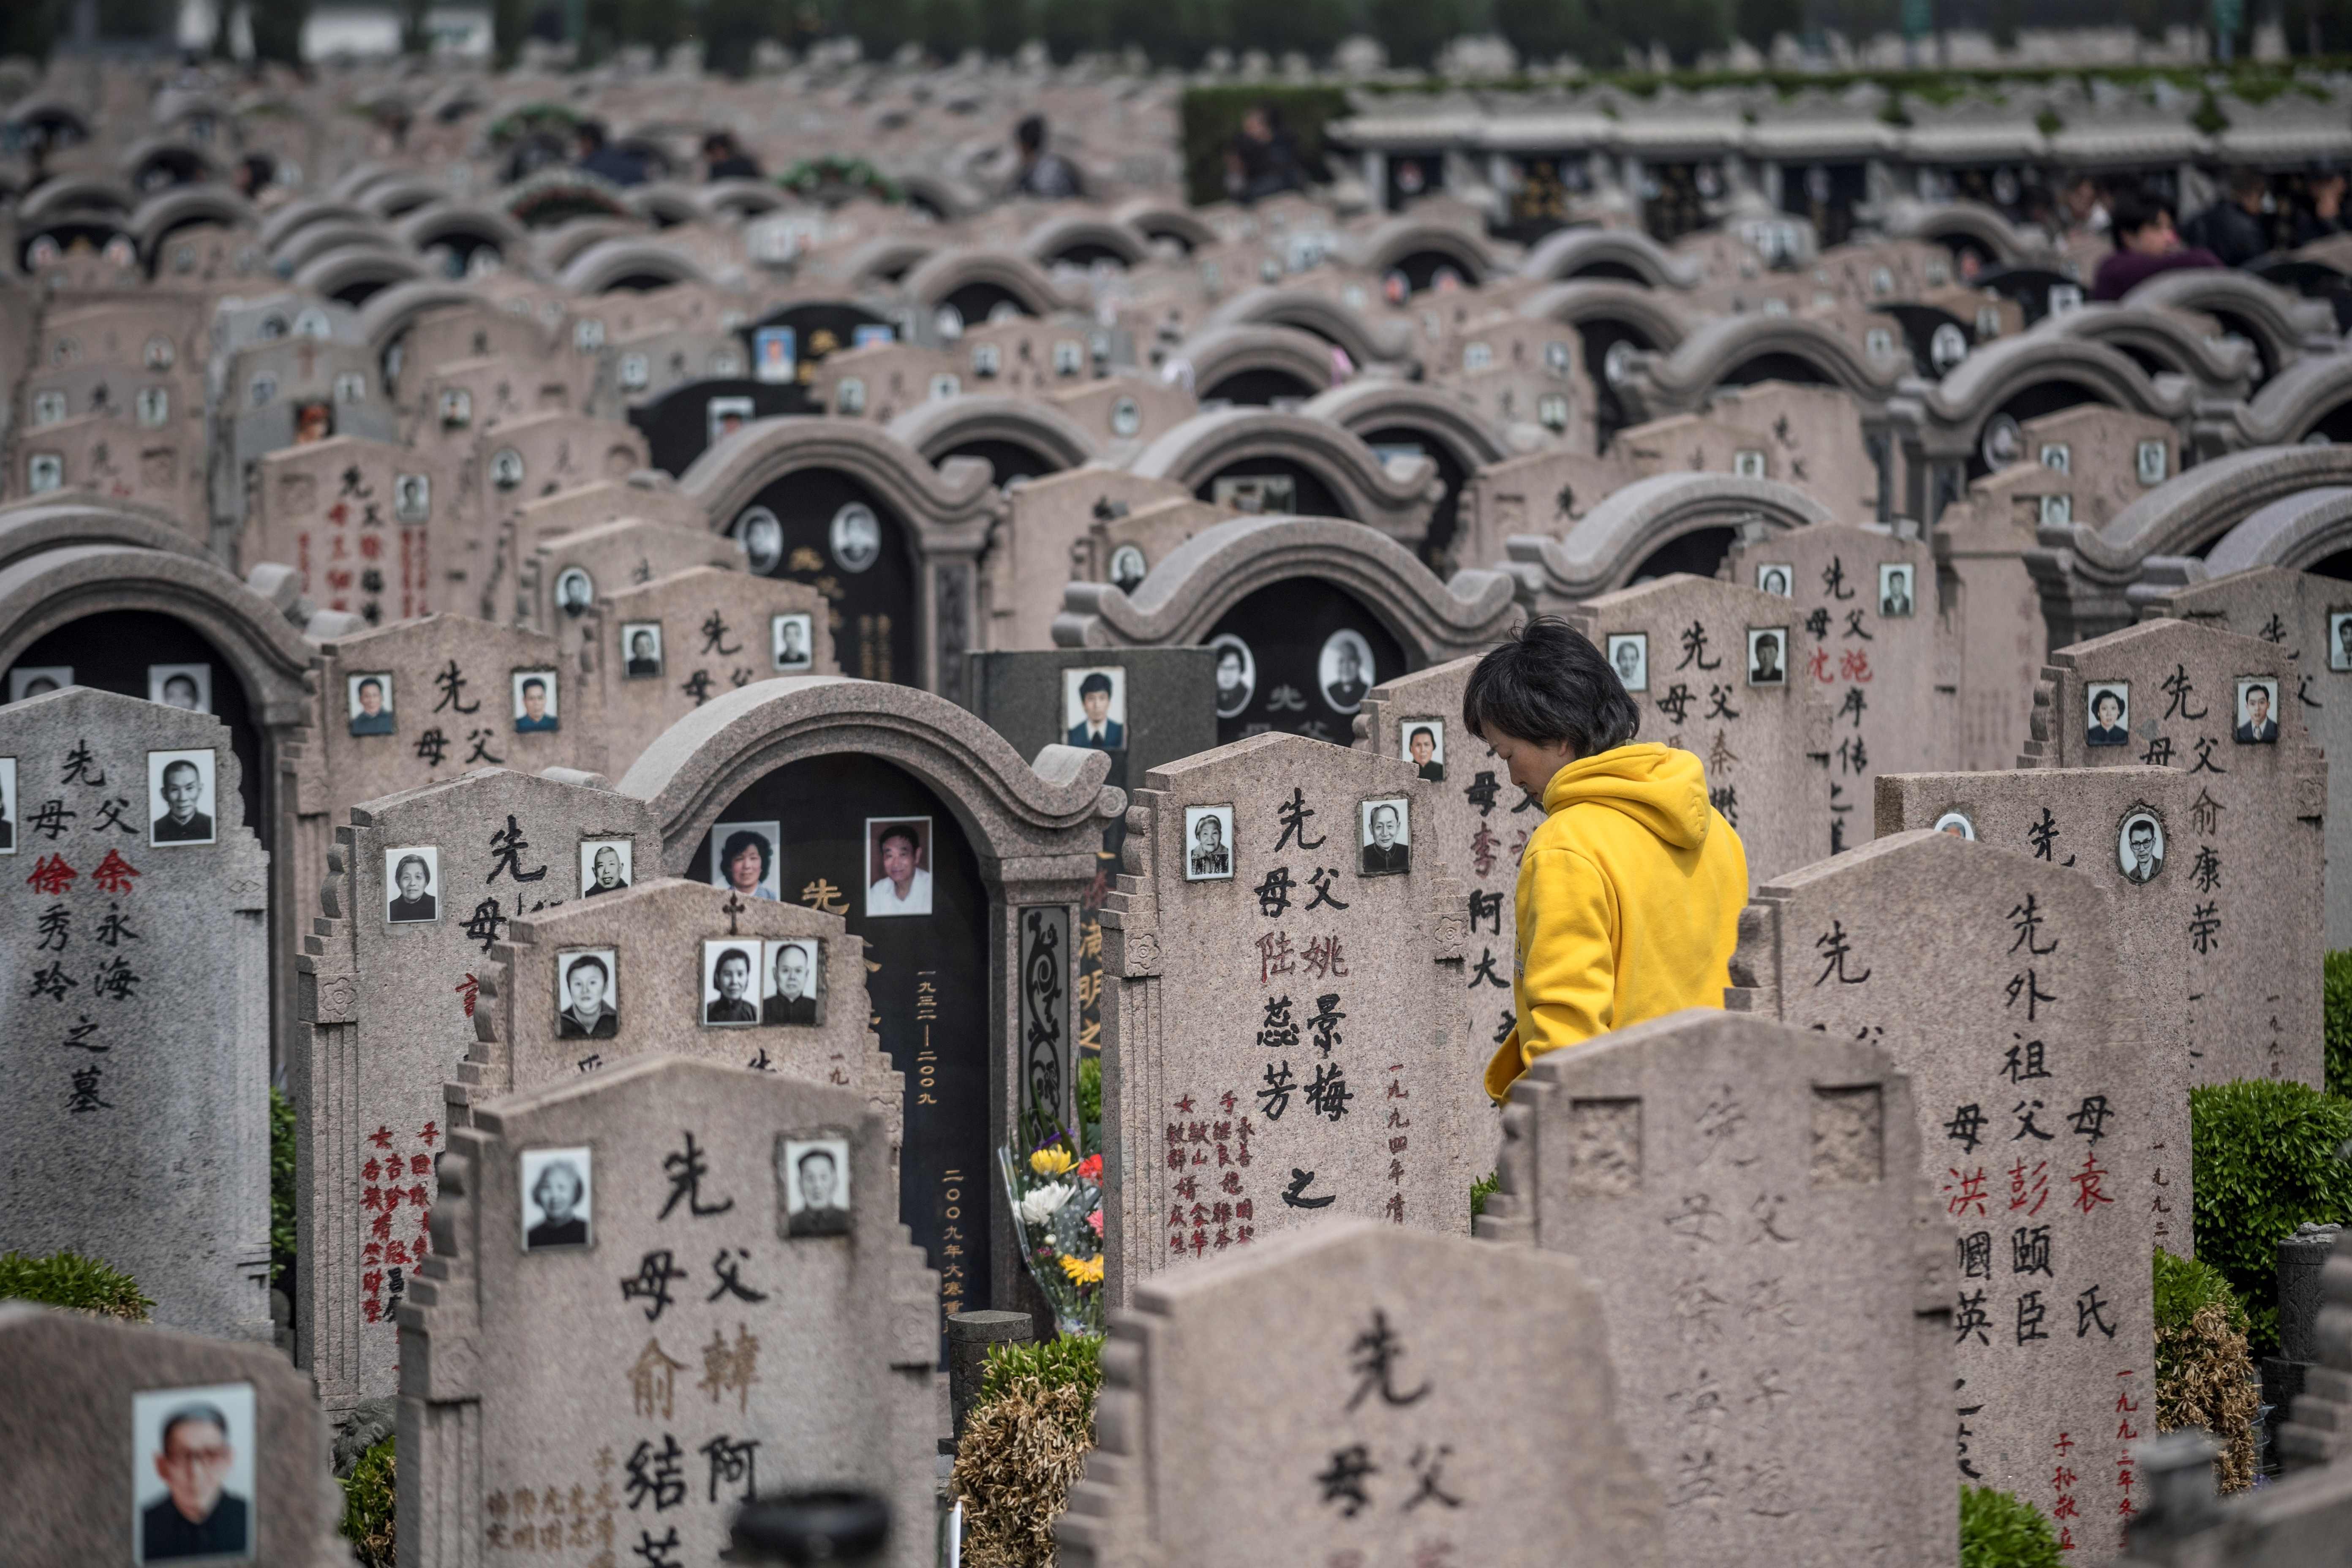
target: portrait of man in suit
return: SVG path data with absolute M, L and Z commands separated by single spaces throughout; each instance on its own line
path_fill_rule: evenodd
M 1912 573 L 1910 566 L 1900 564 L 1888 564 L 1881 566 L 1881 614 L 1888 618 L 1908 617 L 1913 614 Z
M 2162 868 L 2165 852 L 2160 827 L 2153 816 L 2144 811 L 2128 816 L 2124 824 L 2119 848 L 2119 861 L 2126 879 L 2136 885 L 2144 885 L 2153 879 Z
M 778 1160 L 785 1178 L 787 1237 L 847 1236 L 852 1228 L 849 1203 L 846 1139 L 831 1139 L 819 1142 L 783 1141 Z
M 195 761 L 182 756 L 167 763 L 163 769 L 160 792 L 164 810 L 152 819 L 151 843 L 159 844 L 204 844 L 215 841 L 214 817 L 201 808 L 208 793 L 204 771 Z
M 1330 673 L 1322 689 L 1327 704 L 1339 712 L 1354 712 L 1368 692 L 1366 649 L 1359 635 L 1344 631 L 1334 634 L 1327 646 Z
M 648 625 L 635 625 L 626 629 L 627 656 L 625 666 L 625 678 L 634 679 L 659 678 L 663 673 L 658 628 Z
M 2241 721 L 2235 729 L 2235 740 L 2242 744 L 2274 744 L 2278 738 L 2278 723 L 2272 714 L 2273 687 L 2267 681 L 2241 682 L 2240 698 Z
M 1410 868 L 1410 846 L 1405 825 L 1405 806 L 1402 801 L 1390 800 L 1367 803 L 1364 808 L 1364 840 L 1360 851 L 1360 871 L 1365 876 L 1408 872 Z
M 387 697 L 387 677 L 374 674 L 355 677 L 352 696 L 352 704 L 348 721 L 348 732 L 354 737 L 394 734 L 394 717 Z
M 776 944 L 772 968 L 775 993 L 761 1005 L 761 1022 L 767 1025 L 816 1025 L 815 976 L 809 944 L 789 942 Z
M 521 677 L 517 689 L 518 710 L 513 722 L 515 731 L 522 733 L 556 731 L 560 726 L 559 717 L 552 710 L 552 675 L 533 673 Z
M 1108 751 L 1122 751 L 1125 745 L 1123 723 L 1110 716 L 1115 700 L 1114 671 L 1092 670 L 1087 672 L 1079 682 L 1076 693 L 1081 712 L 1066 731 L 1067 745 Z

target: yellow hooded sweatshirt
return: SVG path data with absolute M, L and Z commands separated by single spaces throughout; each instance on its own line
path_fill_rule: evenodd
M 1535 1056 L 1687 1007 L 1721 1007 L 1748 883 L 1745 851 L 1735 831 L 1710 804 L 1702 762 L 1688 752 L 1655 742 L 1623 745 L 1570 763 L 1554 775 L 1544 792 L 1545 819 L 1532 833 L 1521 860 L 1516 892 L 1515 1029 L 1489 1061 L 1484 1085 L 1498 1105 Z

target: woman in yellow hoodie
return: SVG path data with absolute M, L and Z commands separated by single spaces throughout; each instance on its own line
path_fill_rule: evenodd
M 1689 752 L 1659 743 L 1635 743 L 1640 710 L 1595 645 L 1557 616 L 1538 616 L 1479 661 L 1465 689 L 1463 720 L 1506 763 L 1512 784 L 1538 798 L 1547 816 L 1526 843 L 1516 889 L 1515 1028 L 1488 1063 L 1484 1086 L 1499 1105 L 1534 1057 L 1690 1006 L 1720 1008 L 1748 885 L 1745 851 L 1734 829 L 1710 803 L 1703 764 Z

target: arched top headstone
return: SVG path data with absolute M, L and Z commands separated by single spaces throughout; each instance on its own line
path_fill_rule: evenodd
M 1371 321 L 1327 292 L 1300 286 L 1277 284 L 1251 288 L 1219 303 L 1202 321 L 1202 328 L 1258 324 L 1288 327 L 1312 335 L 1345 351 L 1360 367 L 1409 359 L 1414 347 L 1411 324 L 1401 320 Z
M 1464 282 L 1475 288 L 1497 271 L 1497 262 L 1483 242 L 1465 229 L 1407 213 L 1383 222 L 1349 247 L 1350 258 L 1364 270 L 1379 277 L 1417 255 L 1436 255 L 1461 271 Z
M 2305 491 L 2352 485 L 2352 447 L 2295 445 L 2262 447 L 2210 459 L 2158 486 L 2097 529 L 2084 523 L 2043 527 L 2041 537 L 2045 550 L 2058 552 L 2072 569 L 2103 580 L 2130 580 L 2147 559 L 2192 555 L 2265 508 Z
M 1113 210 L 1113 219 L 1129 226 L 1149 239 L 1171 239 L 1187 250 L 1217 243 L 1217 232 L 1191 209 L 1149 196 L 1133 198 Z
M 1263 323 L 1241 323 L 1205 327 L 1187 338 L 1172 352 L 1192 364 L 1197 391 L 1205 398 L 1236 395 L 1231 384 L 1243 377 L 1252 378 L 1260 397 L 1295 395 L 1292 383 L 1310 395 L 1328 389 L 1335 374 L 1333 345 L 1323 339 L 1292 327 Z M 1268 391 L 1268 384 L 1279 384 L 1280 392 Z
M 2218 268 L 2182 268 L 2157 275 L 2133 289 L 2126 300 L 2131 305 L 2200 312 L 2218 318 L 2227 330 L 2242 333 L 2255 343 L 2273 375 L 2299 360 L 2307 352 L 2334 352 L 2336 332 L 2332 313 L 2325 301 L 2306 300 L 2242 270 Z
M 418 279 L 426 276 L 424 261 L 402 253 L 366 246 L 348 246 L 324 252 L 296 271 L 292 280 L 299 289 L 358 306 L 390 285 Z
M 1109 583 L 1071 583 L 1065 588 L 1065 607 L 1053 625 L 1055 642 L 1062 647 L 1188 646 L 1204 641 L 1228 611 L 1258 590 L 1290 579 L 1311 578 L 1328 583 L 1359 601 L 1385 625 L 1419 665 L 1485 649 L 1499 639 L 1517 616 L 1510 579 L 1501 573 L 1467 569 L 1443 583 L 1400 544 L 1374 530 L 1344 521 L 1295 517 L 1243 517 L 1203 529 L 1156 563 L 1132 595 Z
M 1120 222 L 1084 213 L 1063 213 L 1043 220 L 1022 237 L 1021 249 L 1032 259 L 1047 268 L 1066 258 L 1080 260 L 1095 253 L 1115 257 L 1122 266 L 1132 267 L 1149 258 L 1148 241 L 1134 229 Z
M 1501 432 L 1459 398 L 1427 384 L 1381 377 L 1359 378 L 1321 394 L 1299 407 L 1301 415 L 1328 421 L 1360 437 L 1385 429 L 1410 428 L 1444 446 L 1465 470 L 1508 458 L 1514 451 Z
M 858 481 L 920 530 L 978 530 L 998 505 L 989 464 L 975 458 L 950 458 L 937 468 L 885 429 L 861 420 L 796 416 L 755 421 L 706 450 L 678 480 L 679 492 L 700 506 L 713 531 L 730 531 L 739 514 L 767 487 L 799 471 L 822 468 L 837 470 Z
M 622 237 L 603 240 L 574 256 L 563 268 L 559 281 L 566 290 L 583 296 L 599 295 L 622 289 L 639 290 L 683 282 L 704 283 L 711 281 L 703 269 L 674 246 L 649 239 Z
M 1963 452 L 1973 454 L 1979 427 L 2011 399 L 2037 385 L 2054 383 L 2073 385 L 2100 403 L 2175 421 L 2187 417 L 2194 399 L 2194 387 L 2184 382 L 2159 386 L 2125 353 L 2105 343 L 2066 335 L 2036 332 L 1999 340 L 1976 351 L 1939 382 L 1924 387 L 1918 399 L 1931 426 L 1940 426 Z
M 180 526 L 151 510 L 131 503 L 109 501 L 87 490 L 55 492 L 0 506 L 0 567 L 54 548 L 77 545 L 118 545 L 204 559 L 205 548 Z
M 1564 229 L 1547 237 L 1528 251 L 1519 268 L 1520 277 L 1550 281 L 1629 279 L 1645 288 L 1686 290 L 1698 287 L 1701 269 L 1693 262 L 1675 255 L 1640 229 L 1624 227 Z
M 1103 443 L 1055 405 L 1034 398 L 966 392 L 951 397 L 929 399 L 909 408 L 887 426 L 888 435 L 932 463 L 958 448 L 976 443 L 1001 443 L 1021 447 L 1050 469 L 1079 468 L 1099 456 Z
M 1517 307 L 1519 314 L 1580 327 L 1591 323 L 1618 322 L 1633 328 L 1655 352 L 1672 352 L 1692 330 L 1690 321 L 1670 294 L 1636 284 L 1610 279 L 1584 279 L 1538 289 L 1521 299 Z
M 1775 481 L 1720 474 L 1668 473 L 1623 485 L 1571 523 L 1563 536 L 1523 535 L 1508 540 L 1509 565 L 1522 600 L 1544 608 L 1629 585 L 1636 570 L 1665 545 L 1681 537 L 1707 530 L 1731 529 L 1760 535 L 1835 520 L 1830 509 L 1806 492 Z
M 2231 411 L 2236 428 L 2245 445 L 2273 446 L 2298 444 L 2352 400 L 2352 353 L 2305 355 L 2264 383 L 2250 402 Z
M 1027 257 L 1015 250 L 955 246 L 935 252 L 908 272 L 901 286 L 908 297 L 927 311 L 938 308 L 960 291 L 975 286 L 1008 296 L 1027 314 L 1045 318 L 1073 304 L 1044 269 Z
M 2215 339 L 2199 330 L 2191 318 L 2174 310 L 2150 308 L 2136 300 L 2126 304 L 2095 303 L 2044 319 L 2034 331 L 2042 337 L 2069 337 L 2113 345 L 2141 363 L 2153 361 L 2160 372 L 2185 376 L 2196 383 L 2203 395 L 2226 400 L 2242 400 L 2263 367 L 2253 343 L 2230 336 Z
M 1383 463 L 1362 438 L 1332 424 L 1300 414 L 1243 406 L 1199 414 L 1154 440 L 1128 466 L 1141 477 L 1171 480 L 1198 494 L 1223 471 L 1248 461 L 1279 460 L 1298 464 L 1329 491 L 1348 519 L 1399 537 L 1418 537 L 1436 504 L 1428 491 L 1435 468 L 1427 458 Z
M 1825 323 L 1810 318 L 1756 313 L 1715 317 L 1696 326 L 1669 353 L 1635 357 L 1616 390 L 1644 416 L 1653 416 L 1698 407 L 1709 393 L 1758 363 L 1794 361 L 1807 366 L 1819 380 L 1844 388 L 1864 405 L 1881 404 L 1895 392 L 1898 375 L 1892 363 L 1874 363 Z

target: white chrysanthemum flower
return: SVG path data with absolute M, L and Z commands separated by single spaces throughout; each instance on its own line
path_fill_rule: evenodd
M 1072 1194 L 1074 1189 L 1069 1184 L 1056 1182 L 1045 1184 L 1030 1191 L 1020 1202 L 1020 1215 L 1027 1225 L 1037 1226 L 1045 1224 Z

